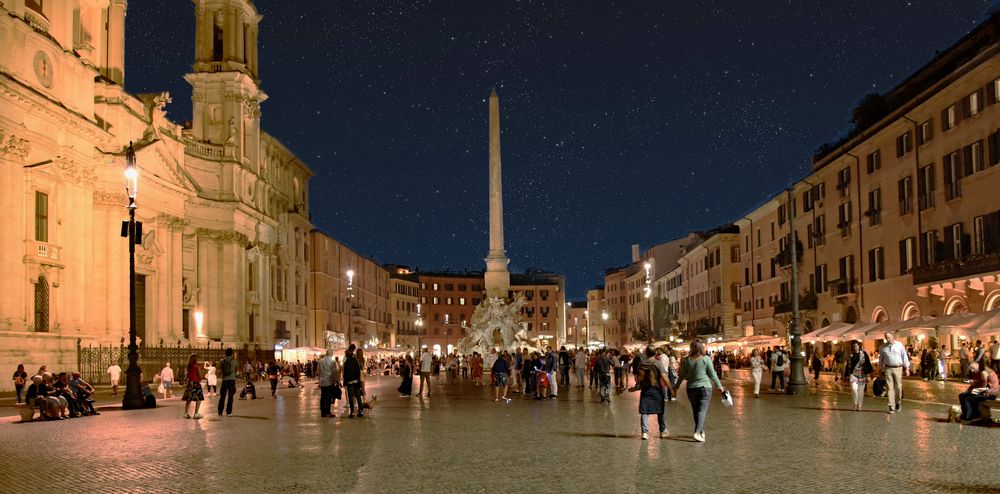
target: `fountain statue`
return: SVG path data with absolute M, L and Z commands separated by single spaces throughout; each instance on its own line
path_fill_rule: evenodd
M 526 300 L 523 294 L 519 293 L 509 305 L 501 297 L 487 297 L 475 310 L 471 319 L 471 326 L 464 327 L 466 335 L 460 342 L 458 346 L 459 351 L 466 355 L 470 355 L 474 352 L 479 352 L 482 356 L 497 347 L 494 336 L 495 332 L 499 331 L 502 339 L 502 348 L 511 351 L 521 347 L 529 346 L 525 336 L 525 332 L 520 323 L 520 309 L 525 305 Z

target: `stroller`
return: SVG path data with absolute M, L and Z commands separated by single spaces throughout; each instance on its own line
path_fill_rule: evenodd
M 239 397 L 240 400 L 246 400 L 248 395 L 252 398 L 249 399 L 257 399 L 255 385 L 248 379 L 244 387 L 241 391 Z

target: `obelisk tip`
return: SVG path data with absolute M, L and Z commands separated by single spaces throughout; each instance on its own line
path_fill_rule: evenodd
M 495 88 L 493 88 L 492 90 L 491 88 L 490 98 L 498 98 L 498 96 Z

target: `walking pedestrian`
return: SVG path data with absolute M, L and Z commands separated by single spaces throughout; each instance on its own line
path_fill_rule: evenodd
M 420 358 L 420 371 L 418 397 L 424 393 L 424 387 L 426 383 L 427 389 L 426 396 L 431 397 L 430 379 L 429 379 L 432 368 L 433 361 L 433 357 L 428 349 L 423 349 Z
M 759 355 L 759 351 L 753 348 L 749 361 L 754 391 L 754 397 L 759 399 L 760 384 L 761 384 L 763 372 L 765 364 L 763 360 Z
M 836 351 L 834 353 L 834 376 L 840 376 L 845 372 L 846 368 L 846 353 L 841 346 L 838 346 Z
M 819 377 L 823 367 L 823 363 L 819 356 L 818 352 L 814 349 L 811 356 L 811 368 L 813 372 L 815 386 L 819 386 Z
M 641 440 L 648 440 L 648 415 L 657 415 L 660 439 L 669 436 L 665 418 L 664 389 L 668 389 L 673 393 L 673 387 L 667 378 L 668 374 L 664 359 L 656 359 L 657 352 L 653 345 L 648 345 L 645 351 L 645 358 L 640 362 L 636 376 L 636 384 L 640 389 L 639 406 L 641 433 Z
M 363 410 L 361 407 L 361 368 L 355 355 L 356 346 L 352 343 L 345 352 L 344 374 L 343 376 L 344 382 L 347 392 L 350 412 L 349 417 L 355 417 L 355 405 L 358 409 L 358 417 L 363 417 Z
M 561 346 L 558 356 L 561 385 L 564 386 L 570 386 L 570 381 L 569 372 L 571 364 L 570 355 L 565 346 Z
M 550 387 L 550 393 L 548 398 L 552 399 L 556 399 L 558 394 L 558 356 L 553 350 L 551 346 L 547 346 L 547 352 L 545 358 L 545 366 L 544 371 L 547 375 Z
M 399 374 L 401 378 L 401 383 L 397 390 L 400 394 L 400 397 L 410 398 L 412 391 L 412 373 L 414 362 L 410 354 L 408 354 L 400 363 L 399 370 Z
M 113 363 L 107 370 L 110 379 L 110 383 L 112 387 L 112 396 L 117 398 L 118 394 L 119 380 L 121 375 L 122 369 L 117 363 Z
M 28 377 L 23 364 L 19 363 L 13 375 L 13 379 L 16 393 L 16 403 L 18 404 L 22 403 L 22 397 Z
M 210 362 L 206 362 L 205 365 L 206 371 L 206 375 L 207 389 L 206 391 L 209 396 L 212 395 L 213 391 L 218 395 L 217 376 L 216 372 L 217 368 Z
M 942 345 L 938 353 L 938 361 L 936 364 L 938 367 L 938 379 L 942 381 L 946 380 L 948 376 L 948 370 L 951 353 L 947 349 L 946 345 Z
M 986 350 L 981 340 L 977 340 L 974 348 L 972 353 L 973 355 L 970 365 L 974 363 L 974 364 L 978 364 L 979 369 L 982 369 L 987 366 L 988 360 L 986 356 L 985 350 Z
M 960 348 L 959 352 L 960 366 L 961 378 L 963 382 L 968 383 L 970 382 L 969 377 L 969 372 L 970 354 L 967 341 L 963 341 Z
M 335 414 L 331 412 L 331 405 L 333 401 L 334 389 L 337 373 L 337 364 L 333 357 L 333 349 L 327 349 L 324 357 L 318 362 L 319 386 L 321 391 L 320 404 L 320 409 L 321 417 L 335 417 Z
M 1000 372 L 1000 340 L 993 340 L 989 350 L 990 364 L 992 369 L 996 372 Z
M 883 376 L 886 381 L 888 392 L 888 405 L 890 414 L 900 411 L 902 395 L 902 377 L 909 374 L 910 360 L 904 344 L 896 340 L 894 332 L 884 332 L 885 343 L 881 347 L 879 353 L 879 360 Z
M 721 396 L 725 391 L 717 375 L 714 370 L 712 361 L 705 353 L 705 344 L 698 338 L 691 343 L 688 356 L 681 366 L 679 378 L 675 387 L 679 387 L 683 381 L 688 380 L 686 391 L 690 402 L 695 425 L 694 440 L 700 442 L 705 442 L 706 438 L 704 430 L 704 425 L 711 396 L 713 384 L 718 388 Z
M 779 347 L 772 352 L 770 359 L 771 382 L 770 391 L 775 391 L 775 380 L 777 379 L 780 383 L 779 392 L 784 392 L 785 386 L 785 377 L 784 370 L 787 362 L 784 354 L 781 348 Z
M 848 361 L 844 371 L 843 378 L 849 382 L 852 392 L 854 411 L 860 411 L 863 406 L 863 400 L 866 390 L 869 375 L 873 373 L 874 369 L 868 354 L 863 350 L 860 342 L 856 341 L 851 343 L 852 353 Z
M 578 348 L 574 358 L 574 367 L 577 379 L 577 386 L 582 389 L 584 386 L 586 369 L 588 361 L 588 357 L 583 348 Z
M 512 373 L 513 381 L 513 393 L 518 394 L 523 390 L 524 382 L 521 376 L 527 355 L 527 351 L 526 349 L 522 351 L 515 349 L 514 356 L 514 369 Z
M 598 353 L 593 370 L 596 375 L 599 389 L 600 402 L 610 404 L 611 402 L 611 374 L 614 367 L 613 358 L 608 350 L 602 348 Z
M 507 396 L 507 391 L 509 383 L 510 366 L 509 361 L 510 356 L 505 350 L 502 355 L 494 361 L 491 372 L 495 395 L 494 401 L 498 402 L 502 399 L 506 402 L 511 401 Z
M 174 379 L 174 374 L 169 361 L 165 363 L 165 367 L 161 370 L 160 375 L 161 383 L 163 387 L 163 395 L 165 399 L 172 397 L 172 386 Z
M 236 392 L 236 382 L 238 370 L 238 363 L 233 357 L 233 349 L 230 347 L 225 349 L 225 356 L 218 366 L 222 374 L 222 384 L 217 407 L 218 415 L 222 416 L 224 407 L 227 416 L 231 416 Z
M 676 382 L 679 371 L 679 360 L 676 352 L 673 348 L 668 346 L 666 350 L 667 359 L 668 379 L 673 386 Z M 668 388 L 668 396 L 670 401 L 678 401 L 676 389 L 672 390 Z
M 276 391 L 280 375 L 280 369 L 276 361 L 272 359 L 269 363 L 266 368 L 266 372 L 270 385 L 272 398 L 276 398 Z
M 201 385 L 200 368 L 196 354 L 190 354 L 186 370 L 187 382 L 182 398 L 185 403 L 185 411 L 184 418 L 189 419 L 201 419 L 203 416 L 199 413 L 201 404 L 204 399 L 204 393 Z M 194 404 L 194 412 L 193 417 L 190 411 L 192 401 Z

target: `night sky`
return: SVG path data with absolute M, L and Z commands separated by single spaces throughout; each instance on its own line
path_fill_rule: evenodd
M 864 93 L 889 90 L 983 20 L 987 0 L 909 1 L 480 2 L 372 2 L 259 0 L 261 86 L 270 97 L 263 105 L 262 127 L 296 153 L 317 175 L 311 180 L 311 209 L 314 225 L 367 256 L 423 269 L 483 269 L 488 246 L 487 95 L 494 86 L 500 95 L 507 251 L 513 271 L 538 267 L 566 274 L 569 299 L 582 299 L 587 288 L 602 282 L 603 269 L 628 263 L 630 244 L 651 244 L 732 221 L 808 170 L 814 148 L 847 132 L 851 107 Z M 134 93 L 166 90 L 173 94 L 168 116 L 179 122 L 190 117 L 190 87 L 182 78 L 194 60 L 194 3 L 130 1 L 127 19 L 125 88 Z

